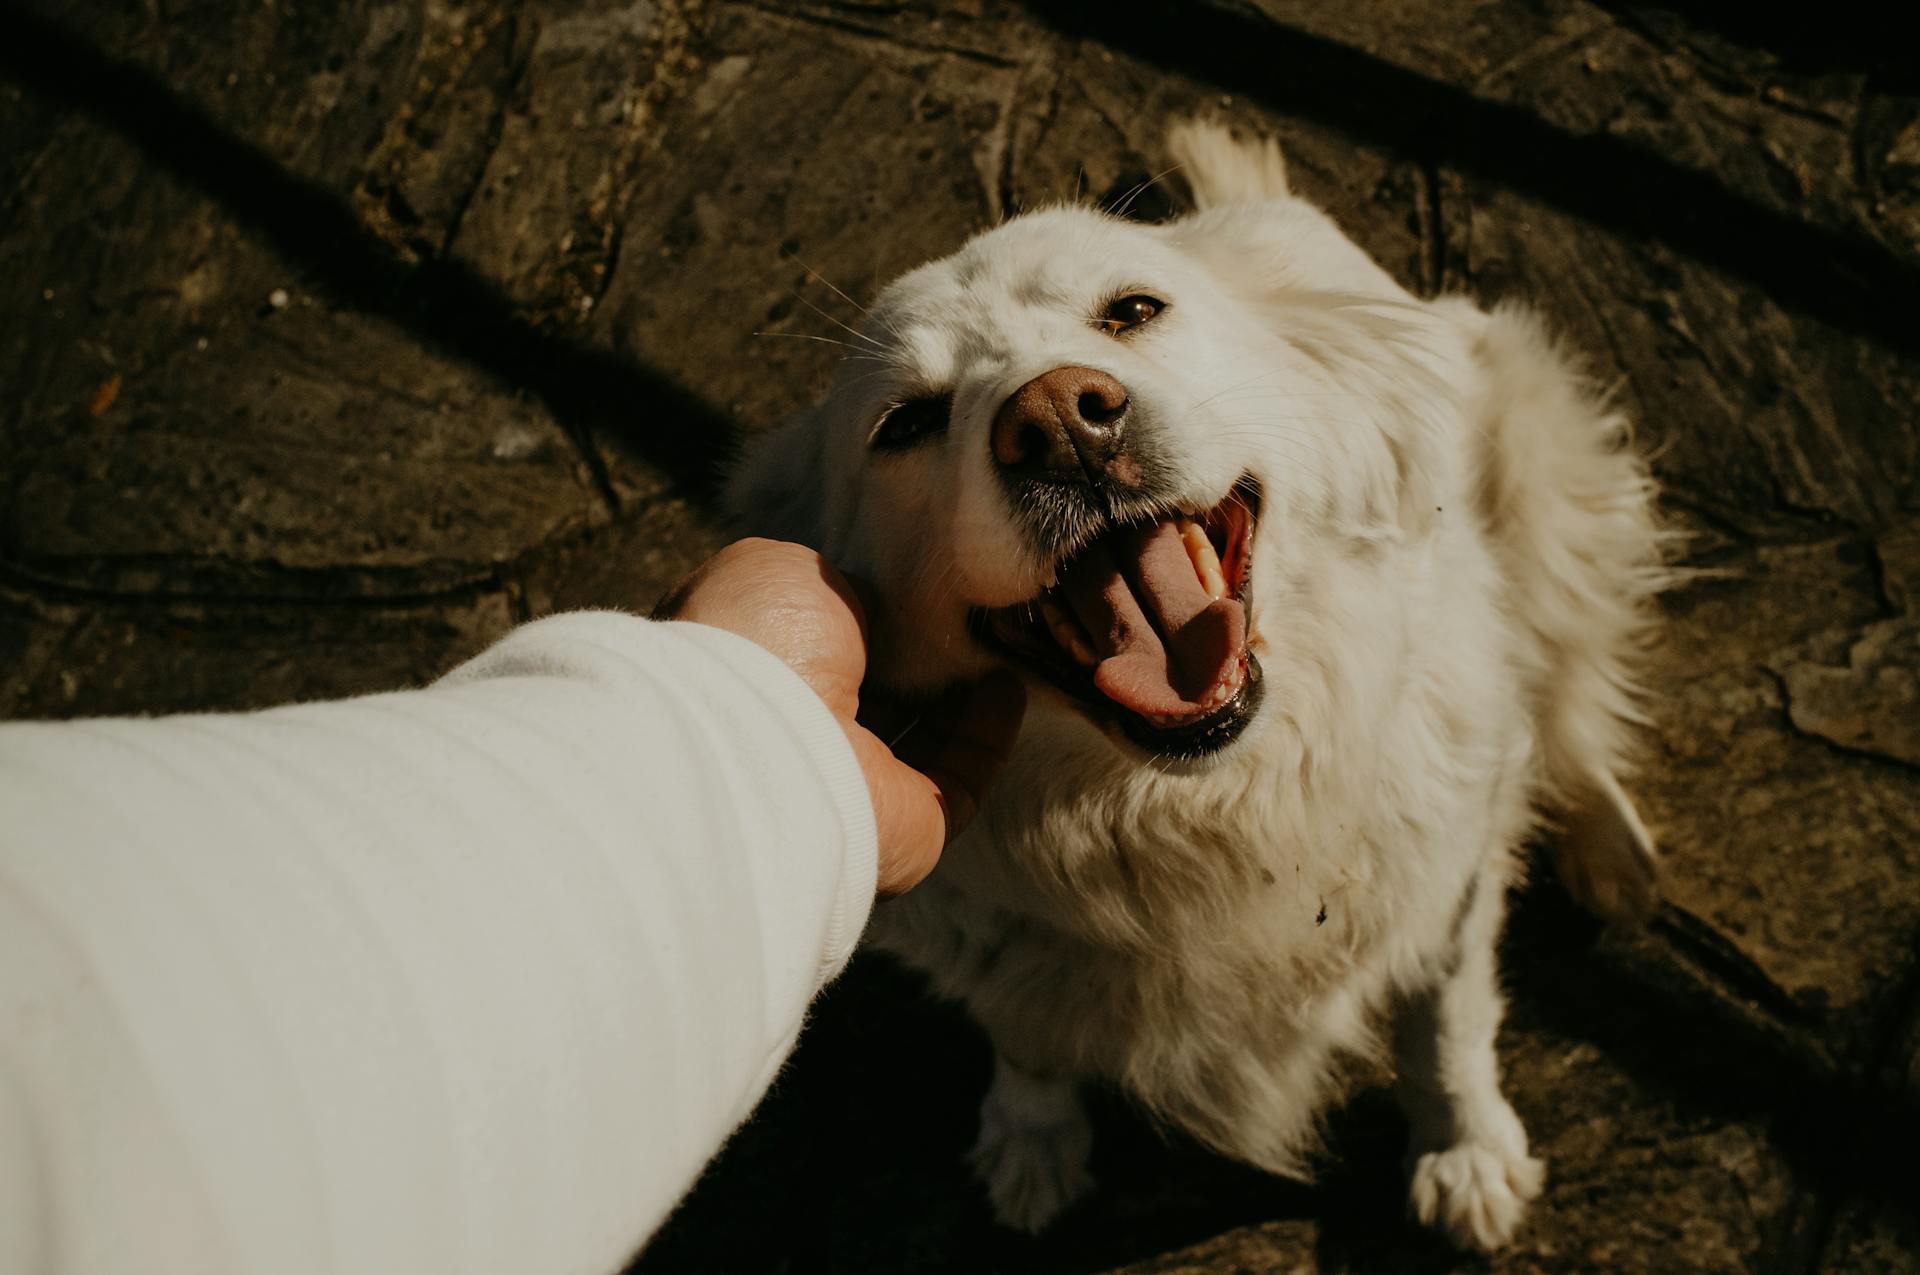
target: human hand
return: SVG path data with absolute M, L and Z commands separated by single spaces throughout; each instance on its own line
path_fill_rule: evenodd
M 972 819 L 989 783 L 1006 761 L 1024 710 L 1024 689 L 1011 674 L 994 674 L 923 718 L 914 729 L 916 767 L 902 760 L 859 720 L 860 690 L 867 663 L 865 611 L 846 578 L 820 555 L 798 544 L 750 538 L 727 546 L 690 575 L 656 605 L 654 618 L 700 622 L 745 636 L 786 662 L 828 706 L 846 732 L 865 777 L 873 803 L 879 839 L 879 891 L 884 894 L 905 892 L 931 872 L 946 844 Z

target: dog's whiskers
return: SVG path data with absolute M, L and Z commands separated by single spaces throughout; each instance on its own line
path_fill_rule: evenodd
M 915 714 L 899 731 L 886 741 L 886 746 L 890 752 L 897 751 L 899 745 L 909 734 L 921 724 L 924 714 Z
M 820 282 L 841 299 L 869 318 L 873 317 L 871 311 L 847 294 L 819 271 L 791 251 L 782 248 L 782 254 L 806 271 L 809 278 Z
M 796 288 L 788 288 L 789 294 L 815 313 L 867 346 L 875 353 L 883 356 L 892 354 L 889 348 L 882 342 L 850 326 L 815 303 Z
M 757 338 L 766 337 L 806 340 L 833 345 L 852 352 L 849 357 L 878 361 L 878 356 L 867 350 L 844 340 L 816 334 L 766 331 L 754 331 L 752 335 Z
M 1135 185 L 1110 212 L 1113 216 L 1124 218 L 1133 205 L 1142 195 L 1167 177 L 1186 166 L 1177 163 Z

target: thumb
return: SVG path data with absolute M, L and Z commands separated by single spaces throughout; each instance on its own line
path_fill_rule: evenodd
M 946 801 L 936 781 L 895 758 L 877 739 L 868 734 L 863 747 L 857 744 L 872 796 L 878 843 L 876 892 L 883 896 L 903 893 L 919 883 L 937 864 L 946 842 Z
M 1003 671 L 994 673 L 971 688 L 950 730 L 923 769 L 939 790 L 945 817 L 945 841 L 952 842 L 975 817 L 989 785 L 1007 763 L 1023 719 L 1026 699 L 1024 687 L 1015 675 Z
M 935 718 L 922 718 L 900 742 L 900 758 L 860 723 L 846 726 L 874 805 L 874 822 L 879 839 L 879 893 L 896 896 L 920 883 L 941 859 L 941 851 L 971 823 L 988 788 L 1014 747 L 1028 695 L 1013 674 L 996 674 L 956 696 L 956 707 Z
M 878 738 L 861 728 L 856 744 L 873 798 L 880 844 L 879 889 L 884 895 L 905 892 L 932 871 L 946 845 L 961 833 L 977 813 L 990 783 L 1005 765 L 1019 730 L 1025 707 L 1025 692 L 1017 677 L 998 672 L 970 689 L 947 729 L 931 736 L 915 730 L 905 761 L 893 755 Z

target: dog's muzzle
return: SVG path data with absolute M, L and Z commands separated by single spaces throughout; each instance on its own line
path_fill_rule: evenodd
M 1140 425 L 1132 397 L 1126 387 L 1109 373 L 1085 366 L 1065 366 L 1033 378 L 1008 397 L 993 420 L 989 441 L 993 465 L 1020 523 L 1043 555 L 1064 552 L 1088 539 L 1102 526 L 1125 521 L 1161 504 L 1164 468 Z

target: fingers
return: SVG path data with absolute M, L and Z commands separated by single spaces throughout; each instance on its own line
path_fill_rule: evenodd
M 1007 761 L 1024 712 L 1025 695 L 1018 678 L 1001 671 L 930 706 L 889 714 L 893 706 L 859 697 L 866 670 L 868 618 L 876 602 L 866 585 L 850 580 L 813 550 L 792 543 L 749 539 L 725 547 L 659 601 L 652 616 L 725 628 L 764 647 L 794 670 L 842 722 L 855 749 L 873 800 L 880 844 L 879 889 L 896 894 L 919 882 L 936 864 L 944 848 L 975 817 L 990 782 Z
M 901 746 L 907 760 L 894 756 L 873 734 L 860 732 L 871 745 L 862 758 L 873 794 L 880 839 L 879 891 L 884 894 L 900 893 L 916 884 L 932 870 L 945 846 L 961 833 L 977 813 L 989 785 L 1006 763 L 1019 730 L 1026 697 L 1018 678 L 999 672 L 967 690 L 952 717 L 923 719 Z
M 796 544 L 752 538 L 726 546 L 662 598 L 652 612 L 653 618 L 689 621 L 728 630 L 757 643 L 787 664 L 839 715 L 853 712 L 866 667 L 866 609 L 845 576 L 814 550 Z
M 936 781 L 895 759 L 875 742 L 880 755 L 863 763 L 874 799 L 878 844 L 876 892 L 884 896 L 904 893 L 925 878 L 937 864 L 946 841 L 945 802 Z

